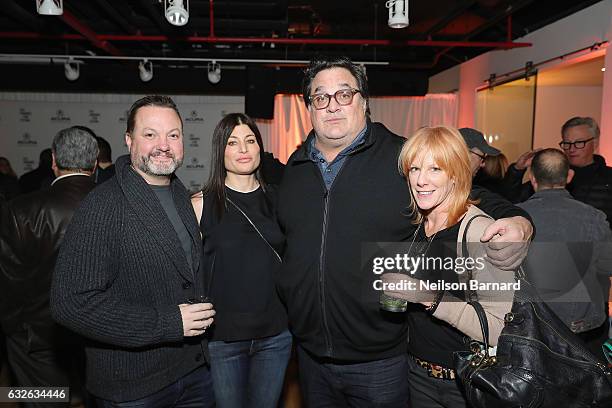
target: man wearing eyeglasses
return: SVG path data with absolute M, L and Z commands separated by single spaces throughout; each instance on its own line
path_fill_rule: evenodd
M 314 130 L 288 161 L 279 192 L 279 221 L 288 239 L 282 269 L 278 279 L 279 292 L 288 309 L 290 325 L 297 342 L 301 388 L 307 406 L 392 407 L 409 407 L 408 383 L 407 322 L 405 314 L 382 313 L 379 306 L 380 292 L 375 291 L 372 284 L 376 277 L 361 260 L 362 244 L 370 242 L 402 242 L 411 238 L 416 229 L 406 212 L 411 200 L 406 180 L 397 171 L 398 154 L 405 139 L 393 134 L 381 124 L 369 121 L 368 86 L 364 69 L 345 58 L 313 60 L 305 72 L 303 94 Z M 508 243 L 528 240 L 533 230 L 525 212 L 480 190 L 474 197 L 481 199 L 481 208 L 497 217 L 513 217 L 497 221 L 483 237 L 485 241 L 500 232 Z M 502 243 L 503 249 L 490 254 L 506 268 L 516 267 L 526 253 Z
M 607 166 L 604 158 L 594 153 L 598 147 L 600 132 L 597 122 L 589 117 L 573 117 L 564 123 L 561 129 L 562 140 L 559 145 L 567 157 L 574 174 L 573 180 L 566 187 L 573 197 L 602 211 L 606 214 L 608 221 L 612 220 L 612 167 Z M 521 202 L 526 200 L 535 192 L 529 183 L 521 184 L 523 176 L 533 157 L 540 149 L 523 154 L 508 170 L 505 179 L 512 192 L 513 202 Z

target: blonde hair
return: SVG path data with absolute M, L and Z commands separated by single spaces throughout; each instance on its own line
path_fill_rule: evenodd
M 454 225 L 467 210 L 468 205 L 477 203 L 468 198 L 472 187 L 472 176 L 468 149 L 460 133 L 455 128 L 444 126 L 424 127 L 416 131 L 404 144 L 398 157 L 398 168 L 400 172 L 406 179 L 410 188 L 410 182 L 408 176 L 411 165 L 422 152 L 430 153 L 434 162 L 443 170 L 454 183 L 448 197 L 449 203 L 449 211 L 447 225 Z M 410 208 L 414 217 L 414 224 L 421 223 L 427 216 L 417 206 L 413 191 L 409 188 L 411 197 Z
M 499 155 L 495 156 L 486 156 L 484 160 L 484 165 L 483 172 L 488 176 L 493 178 L 500 179 L 504 178 L 505 173 L 508 166 L 508 160 L 504 154 L 500 153 Z

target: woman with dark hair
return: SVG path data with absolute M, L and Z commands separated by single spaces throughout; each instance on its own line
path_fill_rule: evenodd
M 284 237 L 276 221 L 276 195 L 273 187 L 265 184 L 261 176 L 260 167 L 264 150 L 261 135 L 254 121 L 244 114 L 234 113 L 225 116 L 215 128 L 212 141 L 211 174 L 203 190 L 192 197 L 192 203 L 199 219 L 204 242 L 205 290 L 210 296 L 217 312 L 214 324 L 211 328 L 209 346 L 214 389 L 218 407 L 276 407 L 282 390 L 284 377 L 291 349 L 291 336 L 287 328 L 287 316 L 275 290 L 275 278 L 280 266 Z

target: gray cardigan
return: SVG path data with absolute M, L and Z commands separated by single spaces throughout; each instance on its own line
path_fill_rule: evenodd
M 189 200 L 188 192 L 177 178 L 172 178 L 171 187 L 176 207 L 193 241 L 193 271 L 189 265 L 176 233 L 153 191 L 131 167 L 128 155 L 117 159 L 115 177 L 95 189 L 84 201 L 76 213 L 68 230 L 56 264 L 51 293 L 51 309 L 55 320 L 87 338 L 87 387 L 97 397 L 114 401 L 127 401 L 145 397 L 173 383 L 205 362 L 206 344 L 202 338 L 184 339 L 181 315 L 178 305 L 199 294 L 197 281 L 202 247 L 197 222 Z

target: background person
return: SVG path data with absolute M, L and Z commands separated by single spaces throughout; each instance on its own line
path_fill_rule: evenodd
M 57 177 L 48 189 L 19 196 L 4 207 L 0 216 L 0 279 L 0 322 L 5 333 L 8 359 L 18 386 L 27 387 L 73 386 L 72 393 L 79 393 L 75 386 L 73 370 L 80 362 L 82 348 L 79 337 L 56 324 L 51 317 L 49 302 L 52 276 L 59 250 L 73 215 L 83 199 L 94 187 L 91 175 L 96 165 L 98 150 L 96 141 L 89 132 L 75 127 L 59 130 L 52 143 L 52 169 Z M 26 406 L 45 406 L 46 404 L 26 403 Z M 82 373 L 78 372 L 77 377 L 81 377 Z
M 535 154 L 531 163 L 530 182 L 536 193 L 519 206 L 530 213 L 538 231 L 525 262 L 527 276 L 549 306 L 573 332 L 583 339 L 591 351 L 603 361 L 602 345 L 608 338 L 608 297 L 612 272 L 612 232 L 603 212 L 572 197 L 565 187 L 575 176 L 567 158 L 559 149 L 545 149 Z

